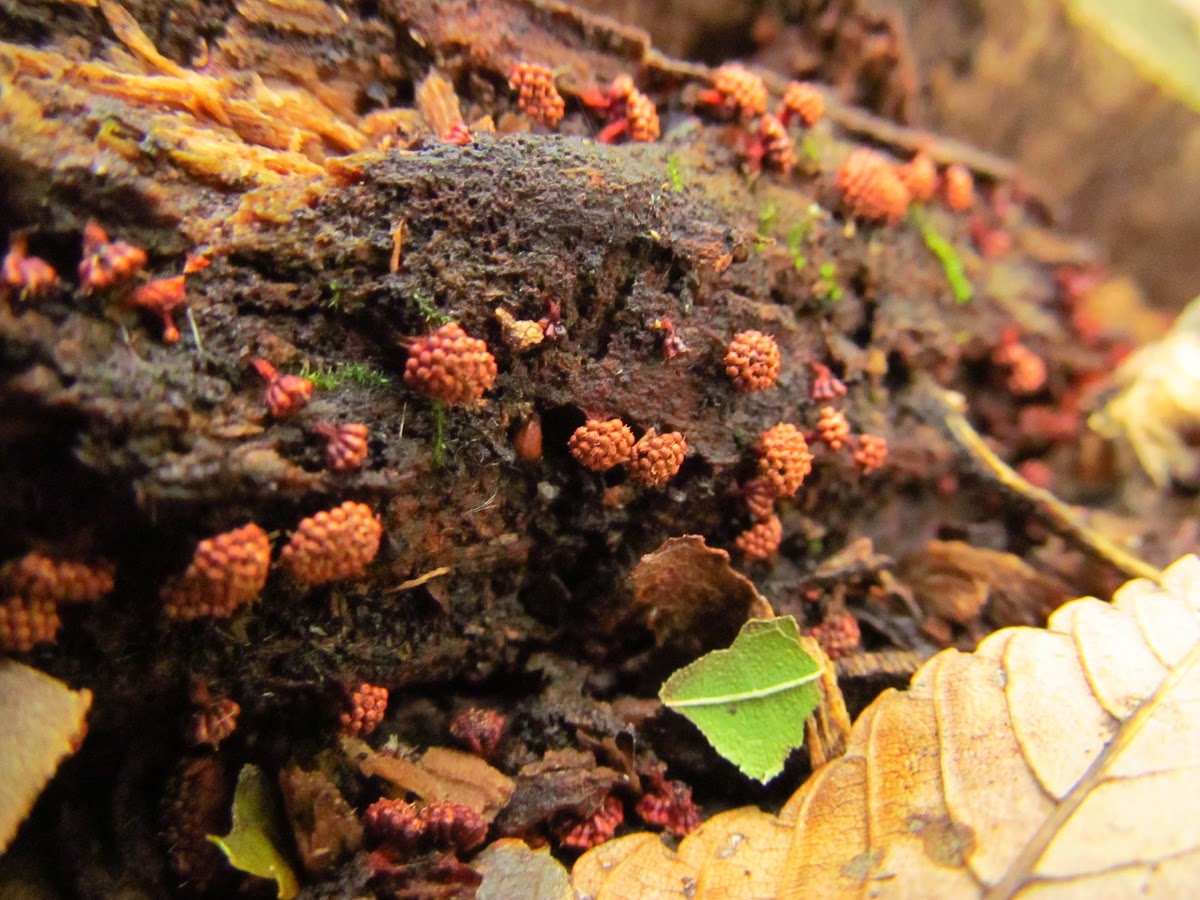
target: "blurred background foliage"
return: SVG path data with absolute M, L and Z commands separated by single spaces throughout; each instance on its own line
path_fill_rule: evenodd
M 1175 313 L 1194 297 L 1200 284 L 1200 177 L 1200 0 L 583 0 L 581 4 L 647 30 L 665 53 L 716 63 L 733 57 L 772 68 L 787 76 L 814 77 L 834 85 L 845 98 L 902 121 L 975 143 L 1016 159 L 1065 227 L 1094 239 L 1117 266 L 1135 275 L 1150 305 Z M 865 47 L 874 49 L 876 65 L 851 65 Z

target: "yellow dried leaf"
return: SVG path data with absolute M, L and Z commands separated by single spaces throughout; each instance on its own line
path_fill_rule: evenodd
M 438 72 L 433 70 L 415 89 L 415 99 L 418 107 L 434 134 L 439 136 L 444 135 L 454 124 L 463 122 L 459 99 L 452 83 Z
M 349 17 L 341 8 L 315 0 L 239 0 L 236 7 L 239 14 L 249 22 L 277 29 L 295 32 L 308 36 L 319 35 L 335 35 L 348 24 Z
M 376 752 L 363 741 L 344 735 L 341 740 L 343 751 L 354 760 L 364 775 L 382 778 L 403 792 L 411 792 L 429 801 L 449 801 L 467 806 L 479 813 L 489 823 L 507 803 L 516 787 L 513 780 L 478 757 L 449 748 L 431 747 L 416 761 Z
M 1124 360 L 1111 377 L 1111 385 L 1121 389 L 1103 409 L 1089 417 L 1089 426 L 1106 437 L 1123 437 L 1133 449 L 1141 466 L 1156 485 L 1163 486 L 1172 478 L 1186 480 L 1195 476 L 1199 464 L 1194 450 L 1185 438 L 1195 431 L 1200 420 L 1200 298 L 1195 298 L 1181 313 L 1166 336 L 1142 347 Z
M 5 724 L 0 730 L 0 854 L 5 850 L 41 792 L 64 759 L 76 751 L 86 732 L 86 716 L 91 704 L 92 694 L 89 690 L 73 691 L 60 681 L 25 665 L 11 660 L 0 660 L 0 720 Z
M 623 897 L 664 898 L 959 897 L 1187 896 L 1200 878 L 1200 822 L 1191 809 L 1200 785 L 1200 559 L 1188 556 L 1165 571 L 1162 584 L 1140 579 L 1124 585 L 1109 604 L 1089 597 L 1071 602 L 1052 615 L 1046 629 L 1015 627 L 993 633 L 971 655 L 947 649 L 917 671 L 907 692 L 884 692 L 856 721 L 844 756 L 819 769 L 776 816 L 751 808 L 716 815 L 672 851 L 654 835 L 634 834 L 595 848 L 579 859 L 572 875 L 579 896 L 600 900 Z

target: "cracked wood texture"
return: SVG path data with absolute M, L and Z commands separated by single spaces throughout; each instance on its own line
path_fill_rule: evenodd
M 1160 586 L 1143 579 L 1127 583 L 1108 604 L 1093 598 L 1078 599 L 1056 611 L 1046 629 L 1010 628 L 993 633 L 971 654 L 945 650 L 916 673 L 908 690 L 884 692 L 857 720 L 845 756 L 817 771 L 776 816 L 748 807 L 715 816 L 672 851 L 654 836 L 636 833 L 592 850 L 575 864 L 574 879 L 580 895 L 600 900 L 630 896 L 667 898 L 934 897 L 1012 897 L 1183 896 L 1200 876 L 1200 827 L 1190 809 L 1200 789 L 1200 721 L 1194 713 L 1200 698 L 1200 559 L 1187 556 L 1168 569 Z

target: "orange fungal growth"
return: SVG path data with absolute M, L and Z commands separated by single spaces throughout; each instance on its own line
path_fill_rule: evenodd
M 766 112 L 768 95 L 766 87 L 762 79 L 738 63 L 728 63 L 719 67 L 714 75 L 714 87 L 702 93 L 701 101 L 707 105 L 719 107 L 728 114 L 737 116 L 747 121 Z
M 48 295 L 58 284 L 58 276 L 53 267 L 39 257 L 28 256 L 27 239 L 23 236 L 13 236 L 10 240 L 10 248 L 0 264 L 0 282 L 7 291 L 14 291 L 24 299 L 37 299 Z
M 477 848 L 486 840 L 488 825 L 479 812 L 467 805 L 445 800 L 434 800 L 419 811 L 419 818 L 424 828 L 424 841 L 436 849 L 446 849 L 465 854 Z
M 366 504 L 347 501 L 339 506 L 303 519 L 280 555 L 281 565 L 296 582 L 309 585 L 317 585 L 332 581 L 361 575 L 377 554 L 382 534 L 382 524 Z
M 839 450 L 849 442 L 851 433 L 849 424 L 843 412 L 829 406 L 821 408 L 817 429 L 818 438 L 834 450 Z
M 584 851 L 604 843 L 612 838 L 625 819 L 623 803 L 618 797 L 609 794 L 591 816 L 579 823 L 565 826 L 559 836 L 562 845 L 573 850 Z
M 509 84 L 512 89 L 518 91 L 518 104 L 533 120 L 551 129 L 557 128 L 565 113 L 565 103 L 555 84 L 553 72 L 546 66 L 534 63 L 520 62 L 514 66 L 509 75 Z
M 475 707 L 468 707 L 457 713 L 449 723 L 448 729 L 452 737 L 464 748 L 486 759 L 490 759 L 495 753 L 504 734 L 507 724 L 505 717 L 494 709 Z
M 860 629 L 857 621 L 851 614 L 842 612 L 828 617 L 819 625 L 811 629 L 811 634 L 831 660 L 836 660 L 850 655 L 859 648 L 861 641 Z
M 863 473 L 869 473 L 882 467 L 887 459 L 888 445 L 885 437 L 869 434 L 863 434 L 857 438 L 856 445 L 853 455 L 854 461 L 862 468 Z
M 605 420 L 591 419 L 574 431 L 568 442 L 569 450 L 578 462 L 590 470 L 600 472 L 629 461 L 633 456 L 635 440 L 632 430 L 619 418 Z
M 443 142 L 459 146 L 466 146 L 472 143 L 473 139 L 473 135 L 466 123 L 460 120 L 456 120 L 444 129 L 439 136 Z
M 786 126 L 790 124 L 793 118 L 798 119 L 805 126 L 810 128 L 818 123 L 825 113 L 824 97 L 818 89 L 810 83 L 792 81 L 786 86 L 779 115 L 780 121 Z
M 363 825 L 370 842 L 400 849 L 408 849 L 416 845 L 425 833 L 425 824 L 421 821 L 417 805 L 401 799 L 379 798 L 367 808 L 363 816 Z
M 908 163 L 896 167 L 896 172 L 900 179 L 908 190 L 911 198 L 915 202 L 927 202 L 935 193 L 938 183 L 936 166 L 928 153 L 921 151 Z
M 672 320 L 668 317 L 660 317 L 650 322 L 650 328 L 662 334 L 662 355 L 665 360 L 671 360 L 681 355 L 689 353 L 690 349 L 683 340 Z
M 767 518 L 773 514 L 775 502 L 779 495 L 776 486 L 771 482 L 763 478 L 755 478 L 745 484 L 742 489 L 743 496 L 750 514 L 756 522 Z
M 803 433 L 790 423 L 780 423 L 761 433 L 759 443 L 759 475 L 774 487 L 780 496 L 793 496 L 811 471 L 813 458 Z
M 658 827 L 677 838 L 683 838 L 700 826 L 700 815 L 692 797 L 692 790 L 682 782 L 666 780 L 664 771 L 639 771 L 643 787 L 648 788 L 635 806 L 638 816 L 647 824 Z
M 748 330 L 737 334 L 730 343 L 724 360 L 726 374 L 732 379 L 737 390 L 746 393 L 765 390 L 775 385 L 780 374 L 781 356 L 775 338 L 755 330 Z
M 174 311 L 187 302 L 185 290 L 185 275 L 153 280 L 138 287 L 128 299 L 129 304 L 145 309 L 159 316 L 163 323 L 163 340 L 167 343 L 176 343 L 180 337 L 180 333 L 174 321 Z
M 255 523 L 249 523 L 243 526 L 200 541 L 188 567 L 182 575 L 168 581 L 161 591 L 165 614 L 171 619 L 190 620 L 202 617 L 228 618 L 242 606 L 256 599 L 265 585 L 270 565 L 271 550 L 270 541 L 265 531 Z
M 794 166 L 796 160 L 792 140 L 785 127 L 779 119 L 770 114 L 764 114 L 760 119 L 757 133 L 748 153 L 748 160 L 752 169 L 762 165 L 786 176 Z
M 1014 337 L 1010 337 L 994 350 L 991 357 L 994 364 L 1009 370 L 1006 380 L 1007 387 L 1015 394 L 1024 396 L 1037 393 L 1044 387 L 1047 379 L 1047 368 L 1044 360 Z
M 847 386 L 833 374 L 829 367 L 814 361 L 808 364 L 813 374 L 813 382 L 810 390 L 810 394 L 813 400 L 832 400 L 847 393 Z
M 277 419 L 287 418 L 295 414 L 310 401 L 314 390 L 313 382 L 303 377 L 292 375 L 282 375 L 266 360 L 260 358 L 253 361 L 253 365 L 258 373 L 267 383 L 265 398 L 270 414 Z
M 369 806 L 363 817 L 366 834 L 372 843 L 403 854 L 432 850 L 451 851 L 466 853 L 476 848 L 486 840 L 488 825 L 481 815 L 469 806 L 448 801 L 432 801 L 421 807 L 403 800 L 382 798 Z
M 93 602 L 111 592 L 114 585 L 114 568 L 108 563 L 92 564 L 69 560 L 56 559 L 35 551 L 0 566 L 0 585 L 27 600 L 69 604 Z
M 55 642 L 61 623 L 55 603 L 47 600 L 31 600 L 16 595 L 0 602 L 0 650 L 8 652 L 28 652 L 38 645 Z
M 606 104 L 610 106 L 626 100 L 638 90 L 631 76 L 623 74 L 615 77 L 610 85 L 607 95 L 601 101 L 588 101 L 593 105 Z
M 313 426 L 313 431 L 327 440 L 326 451 L 326 460 L 330 470 L 343 471 L 360 468 L 368 452 L 368 428 L 365 424 L 353 423 L 338 425 L 320 422 Z
M 389 693 L 386 688 L 363 682 L 350 691 L 345 708 L 340 714 L 339 719 L 342 732 L 352 736 L 367 735 L 373 732 L 384 719 L 388 705 Z
M 128 280 L 145 269 L 148 259 L 145 251 L 123 241 L 112 242 L 104 229 L 95 220 L 89 220 L 83 229 L 83 258 L 79 265 L 79 278 L 82 289 L 86 292 L 105 289 L 120 281 Z
M 760 561 L 768 559 L 778 548 L 782 540 L 782 523 L 778 516 L 772 513 L 739 535 L 735 540 L 735 546 L 747 559 Z
M 837 172 L 837 186 L 841 194 L 843 208 L 849 216 L 866 221 L 895 224 L 905 217 L 910 200 L 909 192 L 891 164 L 880 153 L 867 149 L 857 149 L 848 156 Z
M 498 374 L 496 362 L 483 340 L 468 336 L 458 324 L 453 322 L 443 325 L 428 335 L 413 340 L 410 344 L 404 377 L 406 384 L 418 391 L 449 405 L 469 405 L 477 403 L 492 386 Z
M 686 456 L 687 443 L 683 434 L 679 432 L 670 432 L 659 435 L 651 428 L 634 446 L 633 456 L 629 463 L 630 478 L 633 482 L 644 487 L 663 487 L 679 470 Z
M 652 142 L 658 139 L 660 132 L 660 123 L 655 104 L 636 88 L 632 79 L 627 75 L 618 75 L 613 81 L 607 93 L 589 91 L 582 97 L 585 103 L 605 113 L 609 121 L 596 137 L 600 143 L 614 143 L 626 135 L 631 141 Z
M 953 164 L 946 169 L 943 175 L 943 193 L 947 207 L 954 212 L 964 212 L 972 207 L 974 199 L 974 181 L 971 172 L 964 166 L 960 164 Z
M 635 142 L 654 142 L 660 137 L 660 122 L 655 105 L 645 94 L 635 90 L 626 101 L 626 117 L 629 123 L 629 138 Z
M 182 270 L 184 275 L 190 275 L 203 271 L 211 266 L 212 262 L 213 252 L 213 248 L 203 248 L 188 255 L 185 259 L 184 265 Z

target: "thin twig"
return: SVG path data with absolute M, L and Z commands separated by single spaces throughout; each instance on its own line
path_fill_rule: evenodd
M 200 332 L 190 305 L 186 310 L 186 314 L 192 335 L 195 342 L 197 355 L 203 358 L 204 354 Z
M 442 566 L 426 572 L 421 575 L 403 582 L 385 591 L 385 594 L 390 595 L 414 588 L 422 585 L 434 579 L 447 574 L 452 570 L 447 566 Z
M 1028 180 L 1013 161 L 963 142 L 947 138 L 919 129 L 901 125 L 860 108 L 842 103 L 835 97 L 827 94 L 827 116 L 847 131 L 912 153 L 924 150 L 939 164 L 961 163 L 977 173 L 999 181 Z
M 989 480 L 1006 491 L 1020 498 L 1033 508 L 1034 513 L 1056 532 L 1128 576 L 1146 578 L 1160 584 L 1164 576 L 1160 570 L 1130 553 L 1094 529 L 1081 522 L 1075 511 L 1048 491 L 1030 484 L 995 454 L 960 411 L 961 405 L 957 396 L 928 382 L 921 390 L 922 398 L 928 400 L 929 412 L 958 448 L 963 451 Z

